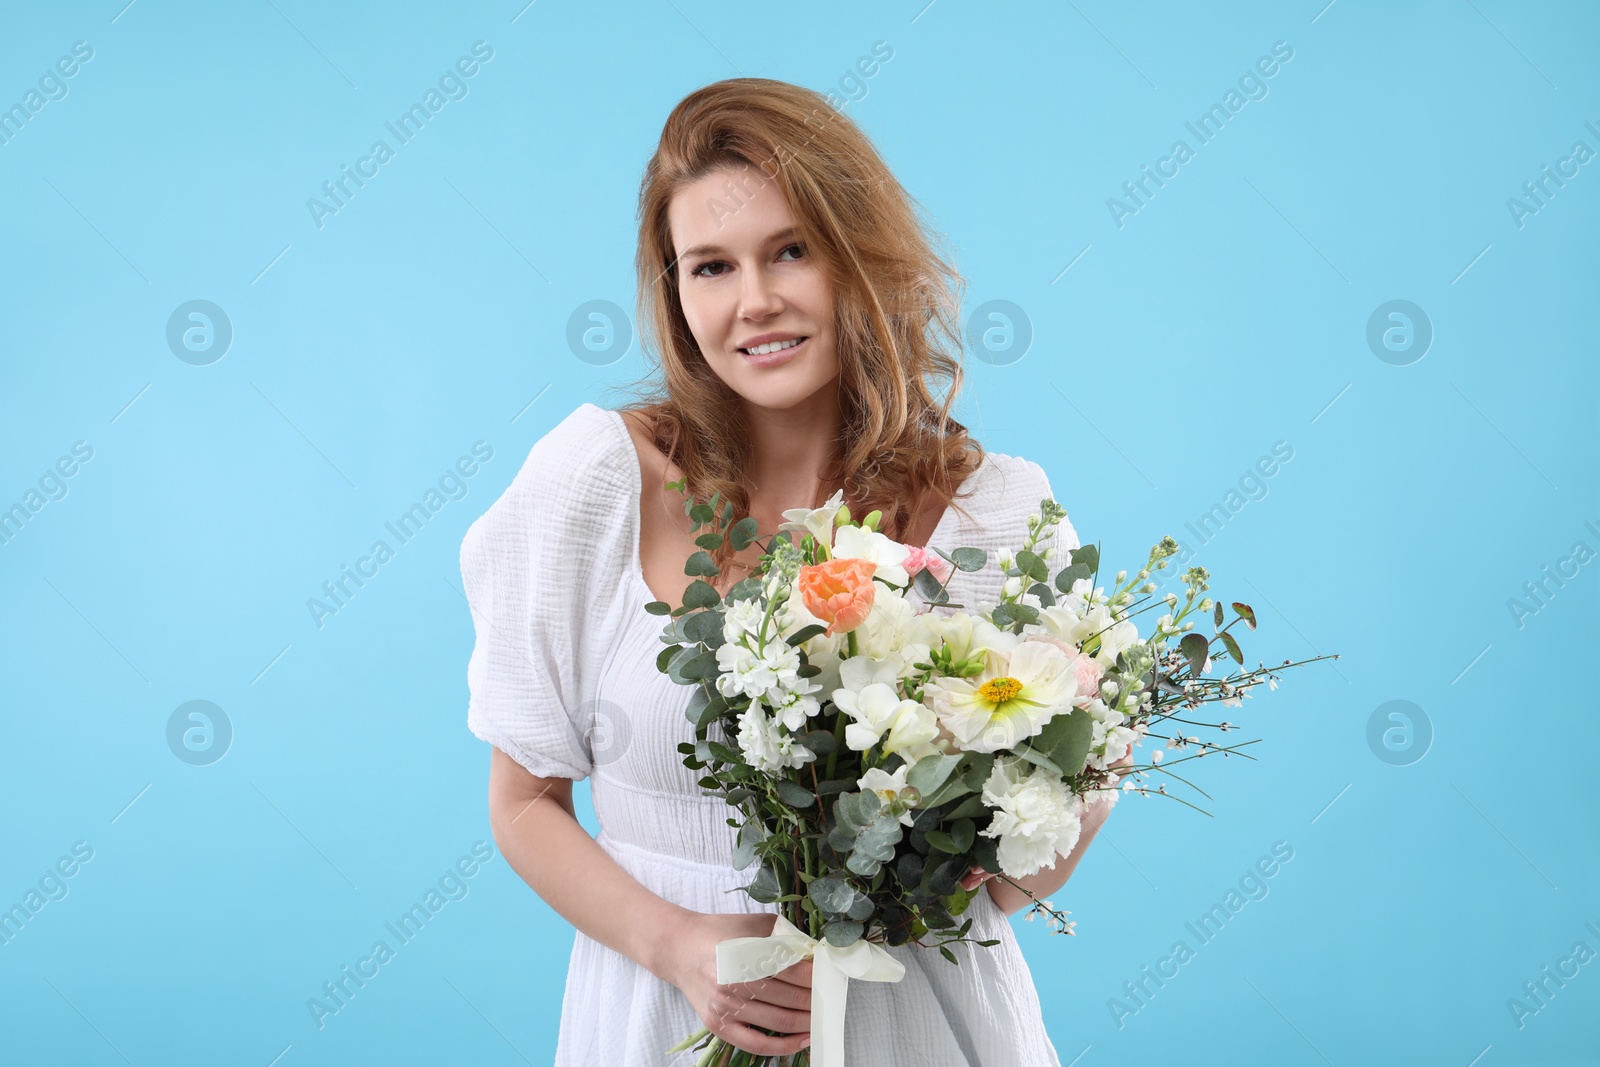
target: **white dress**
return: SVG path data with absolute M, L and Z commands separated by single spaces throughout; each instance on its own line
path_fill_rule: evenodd
M 695 737 L 684 710 L 690 692 L 655 667 L 663 620 L 642 610 L 653 598 L 637 561 L 641 475 L 636 449 L 620 413 L 585 402 L 537 442 L 510 487 L 466 532 L 460 564 L 477 636 L 469 664 L 469 729 L 540 777 L 590 778 L 600 846 L 647 889 L 698 912 L 778 912 L 741 892 L 755 871 L 732 868 L 734 808 L 702 793 L 676 746 Z M 851 1067 L 1059 1067 L 1029 970 L 1008 919 L 983 891 L 966 910 L 974 940 L 999 939 L 995 947 L 953 944 L 959 966 L 914 943 L 888 949 L 907 966 L 900 982 L 849 982 L 844 1049 Z M 577 931 L 570 957 L 554 1063 L 559 1067 L 652 1067 L 693 1062 L 693 1050 L 669 1056 L 665 1051 L 703 1024 L 683 993 L 630 959 Z M 976 521 L 947 508 L 928 543 L 946 550 L 968 545 L 990 551 L 991 566 L 979 574 L 957 571 L 949 587 L 950 599 L 975 611 L 999 600 L 996 555 L 1022 546 L 1028 517 L 1051 492 L 1043 470 L 1030 461 L 989 451 L 956 496 Z M 1065 519 L 1047 542 L 1063 551 L 1079 542 Z

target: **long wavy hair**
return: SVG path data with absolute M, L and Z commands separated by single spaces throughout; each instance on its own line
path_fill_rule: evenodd
M 637 256 L 638 318 L 646 359 L 656 364 L 621 410 L 639 412 L 653 428 L 655 446 L 682 470 L 691 496 L 732 501 L 734 522 L 749 514 L 748 443 L 740 397 L 715 374 L 700 352 L 682 310 L 668 208 L 673 193 L 720 168 L 748 163 L 779 187 L 796 221 L 797 237 L 832 279 L 840 366 L 841 438 L 820 475 L 824 484 L 818 499 L 793 505 L 818 507 L 838 489 L 856 517 L 880 509 L 883 533 L 899 540 L 929 502 L 928 493 L 966 515 L 953 493 L 982 462 L 984 449 L 949 412 L 962 381 L 959 297 L 964 281 L 940 253 L 910 198 L 861 129 L 813 90 L 776 80 L 735 77 L 689 93 L 671 112 L 641 181 Z M 712 556 L 725 575 L 733 553 L 726 541 Z M 929 383 L 947 383 L 942 401 Z

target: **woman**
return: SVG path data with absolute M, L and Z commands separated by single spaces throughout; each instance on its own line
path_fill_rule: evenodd
M 638 270 L 640 318 L 661 357 L 662 391 L 620 412 L 585 403 L 539 440 L 508 491 L 467 532 L 461 564 L 478 636 L 469 668 L 471 730 L 493 745 L 489 798 L 494 836 L 515 871 L 578 931 L 570 959 L 555 1063 L 630 1065 L 677 1063 L 664 1051 L 703 1025 L 743 1050 L 779 1057 L 808 1044 L 811 963 L 799 962 L 765 981 L 718 985 L 714 946 L 726 938 L 769 935 L 778 909 L 741 892 L 750 875 L 732 868 L 731 809 L 701 792 L 676 747 L 695 735 L 683 712 L 688 693 L 655 668 L 662 620 L 642 610 L 649 600 L 682 601 L 685 559 L 696 549 L 674 480 L 685 478 L 698 499 L 719 491 L 769 539 L 790 507 L 818 506 L 838 488 L 855 514 L 882 509 L 884 533 L 909 545 L 1014 550 L 1050 486 L 1036 463 L 983 450 L 948 413 L 961 377 L 953 271 L 935 255 L 907 197 L 861 131 L 813 92 L 778 81 L 738 78 L 699 89 L 673 109 L 642 183 Z M 914 942 L 891 949 L 908 967 L 901 982 L 852 982 L 845 1028 L 848 1060 L 863 1067 L 1057 1066 L 1032 980 L 1007 918 L 1029 899 L 1004 881 L 990 880 L 969 908 L 973 939 L 999 939 L 995 948 L 958 944 L 959 967 Z M 1042 899 L 1067 880 L 1110 805 L 1088 809 L 1075 850 L 1022 884 Z M 953 576 L 950 599 L 973 607 L 999 600 L 996 570 Z M 601 833 L 592 839 L 573 817 L 571 783 L 589 776 Z M 726 544 L 715 553 L 723 592 L 753 567 L 762 545 L 734 554 Z M 1077 547 L 1071 525 L 1064 521 L 1047 547 Z M 932 376 L 951 382 L 942 405 L 928 389 Z M 971 889 L 991 876 L 975 869 L 963 882 Z

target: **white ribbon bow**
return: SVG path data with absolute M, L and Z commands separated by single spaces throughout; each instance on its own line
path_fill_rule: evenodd
M 755 981 L 769 976 L 801 960 L 812 958 L 811 1061 L 814 1067 L 844 1067 L 844 1024 L 849 978 L 869 981 L 896 982 L 903 978 L 906 967 L 880 944 L 859 940 L 843 949 L 810 937 L 779 914 L 770 935 L 726 939 L 716 945 L 719 984 Z

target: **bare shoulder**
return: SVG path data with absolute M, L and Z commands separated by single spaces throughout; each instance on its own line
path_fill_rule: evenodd
M 630 411 L 618 411 L 627 428 L 638 457 L 644 485 L 659 485 L 678 476 L 682 472 L 655 446 L 653 418 L 650 412 Z

